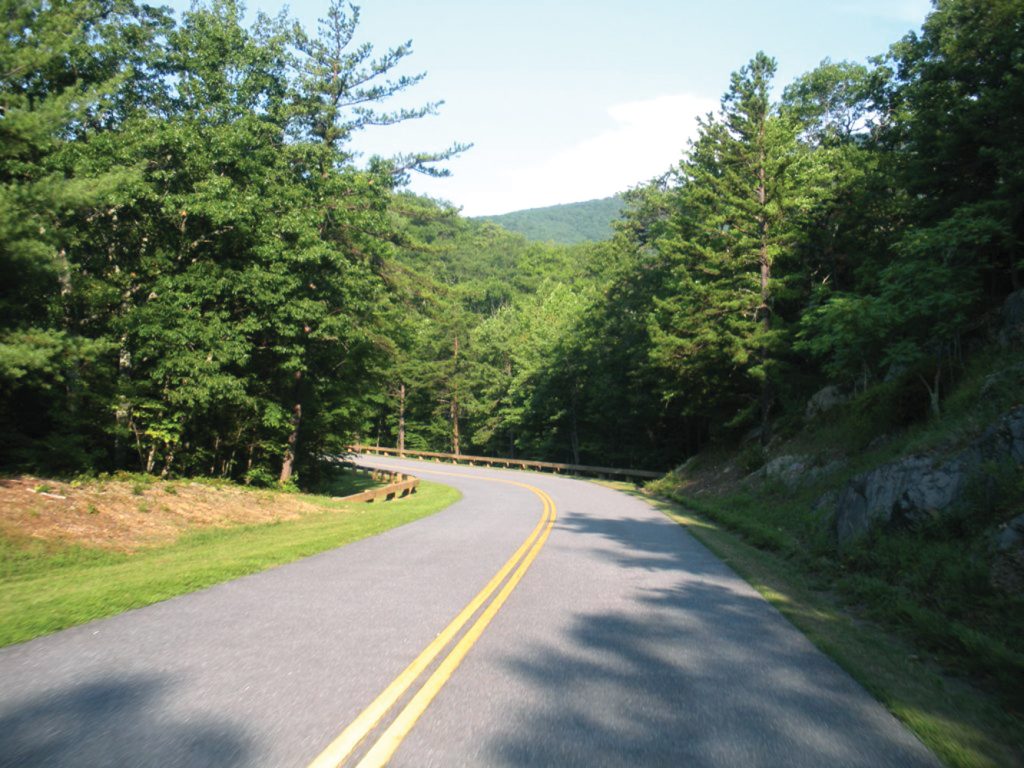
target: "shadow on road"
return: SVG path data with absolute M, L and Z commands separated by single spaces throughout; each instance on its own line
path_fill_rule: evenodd
M 652 576 L 638 581 L 628 601 L 609 601 L 607 608 L 579 611 L 561 633 L 511 649 L 505 663 L 510 673 L 545 692 L 508 713 L 507 725 L 486 744 L 487 762 L 495 765 L 796 766 L 935 766 L 933 758 L 851 679 L 814 648 L 775 609 L 749 589 L 706 549 L 666 519 L 597 519 L 572 511 L 560 518 L 560 525 L 583 537 L 583 547 L 626 568 L 652 570 Z
M 596 537 L 602 543 L 611 546 L 595 546 L 592 551 L 624 568 L 654 570 L 661 569 L 678 570 L 684 567 L 689 574 L 696 576 L 710 575 L 719 576 L 729 573 L 720 560 L 676 524 L 663 517 L 626 518 L 618 519 L 592 516 L 570 510 L 561 516 L 557 524 L 577 536 Z
M 116 680 L 98 680 L 67 687 L 21 703 L 0 713 L 0 766 L 24 768 L 31 766 L 159 766 L 166 768 L 177 766 L 240 766 L 246 763 L 250 748 L 238 730 L 223 723 L 177 721 L 166 714 L 165 700 L 171 693 L 172 684 L 164 677 L 138 675 Z

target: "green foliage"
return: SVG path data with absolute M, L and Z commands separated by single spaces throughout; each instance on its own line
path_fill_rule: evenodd
M 248 469 L 244 476 L 244 484 L 259 488 L 267 488 L 272 487 L 275 483 L 277 478 L 267 469 L 261 466 L 258 466 Z
M 792 265 L 793 219 L 802 203 L 794 183 L 802 154 L 796 140 L 796 127 L 770 103 L 768 94 L 776 64 L 761 52 L 749 64 L 734 74 L 718 117 L 709 117 L 700 123 L 699 134 L 679 170 L 676 209 L 671 216 L 669 234 L 655 245 L 672 260 L 668 295 L 656 298 L 651 324 L 653 361 L 670 373 L 671 384 L 665 396 L 679 398 L 685 392 L 691 413 L 713 412 L 727 424 L 741 425 L 754 403 L 759 402 L 763 422 L 772 404 L 776 362 L 787 334 L 776 309 L 777 300 L 786 293 L 788 276 L 779 269 Z
M 940 384 L 948 385 L 958 364 L 961 339 L 978 316 L 1020 282 L 1017 263 L 1024 225 L 1018 205 L 1022 175 L 1021 92 L 1019 58 L 1024 49 L 1016 33 L 1024 10 L 1018 2 L 985 2 L 981 0 L 944 0 L 929 17 L 920 36 L 913 33 L 894 46 L 878 75 L 888 79 L 875 85 L 871 98 L 882 121 L 872 134 L 887 167 L 885 173 L 903 194 L 883 262 L 872 258 L 855 285 L 824 300 L 802 322 L 803 349 L 823 359 L 831 376 L 867 381 L 881 366 L 920 366 L 934 413 L 939 413 Z
M 952 407 L 945 394 L 970 368 L 964 352 L 983 338 L 993 309 L 1021 280 L 1022 99 L 1018 0 L 940 0 L 919 35 L 910 35 L 869 64 L 826 61 L 773 96 L 776 62 L 761 52 L 732 75 L 718 112 L 701 120 L 697 138 L 666 175 L 615 198 L 468 221 L 447 205 L 395 190 L 411 172 L 444 173 L 434 165 L 461 148 L 354 164 L 353 138 L 361 129 L 428 116 L 438 105 L 388 108 L 388 99 L 413 89 L 423 75 L 401 73 L 412 51 L 408 41 L 380 52 L 358 40 L 358 9 L 332 1 L 315 35 L 283 16 L 246 23 L 233 0 L 197 4 L 179 18 L 126 0 L 12 5 L 0 54 L 0 418 L 0 464 L 65 471 L 128 469 L 163 475 L 210 475 L 259 484 L 318 481 L 319 459 L 360 438 L 417 448 L 667 468 L 712 442 L 759 436 L 762 444 L 800 422 L 806 397 L 828 380 L 853 390 L 878 428 L 907 424 Z
M 537 208 L 496 215 L 477 217 L 477 220 L 491 222 L 533 241 L 548 242 L 563 244 L 575 244 L 590 241 L 601 241 L 609 239 L 613 233 L 613 222 L 621 216 L 624 201 L 620 195 L 609 198 Z
M 950 89 L 941 72 L 984 85 L 993 105 L 1012 104 L 1013 3 L 941 2 L 920 40 L 910 37 L 870 64 L 826 61 L 785 88 L 777 103 L 770 98 L 775 62 L 761 53 L 733 75 L 720 111 L 701 122 L 698 138 L 666 176 L 628 192 L 612 240 L 569 248 L 528 242 L 486 222 L 461 220 L 451 208 L 403 195 L 391 204 L 398 267 L 388 276 L 402 296 L 404 331 L 396 336 L 399 362 L 364 433 L 384 442 L 397 441 L 400 421 L 409 447 L 451 451 L 458 424 L 461 451 L 666 468 L 714 440 L 734 441 L 755 427 L 762 441 L 799 427 L 807 397 L 828 380 L 854 390 L 871 426 L 848 431 L 853 442 L 865 446 L 881 431 L 902 427 L 939 412 L 952 383 L 966 374 L 964 349 L 984 333 L 984 318 L 1016 280 L 994 254 L 1019 248 L 1019 225 L 1009 226 L 1001 191 L 969 182 L 978 193 L 958 209 L 947 209 L 929 168 L 916 153 L 910 137 L 935 138 L 935 125 L 973 112 L 971 88 Z M 982 28 L 1002 58 L 972 75 L 974 42 L 947 53 L 956 34 Z M 1000 157 L 1011 158 L 1019 135 L 1003 131 L 974 135 L 960 123 L 961 141 L 988 143 Z M 930 88 L 944 92 L 941 110 L 931 112 Z
M 4 428 L 3 464 L 68 470 L 129 467 L 147 472 L 290 478 L 298 466 L 349 441 L 362 423 L 391 351 L 388 305 L 392 298 L 384 274 L 392 228 L 386 212 L 396 180 L 409 170 L 429 170 L 437 156 L 418 156 L 413 163 L 377 161 L 369 172 L 355 169 L 348 141 L 360 129 L 428 115 L 436 105 L 390 112 L 377 106 L 420 80 L 391 73 L 411 51 L 406 43 L 375 57 L 369 44 L 353 45 L 359 12 L 332 2 L 319 36 L 311 36 L 284 16 L 243 25 L 241 6 L 230 0 L 195 5 L 180 18 L 123 0 L 91 0 L 80 3 L 29 3 L 10 8 L 0 58 L 3 113 L 0 122 L 0 280 L 0 312 L 0 423 Z

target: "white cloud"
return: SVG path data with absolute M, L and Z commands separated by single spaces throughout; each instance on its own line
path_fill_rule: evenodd
M 606 110 L 616 126 L 528 166 L 495 171 L 486 189 L 475 189 L 461 200 L 466 215 L 484 215 L 610 196 L 663 173 L 680 158 L 690 138 L 696 135 L 696 118 L 717 108 L 717 101 L 689 94 L 676 94 L 612 105 Z

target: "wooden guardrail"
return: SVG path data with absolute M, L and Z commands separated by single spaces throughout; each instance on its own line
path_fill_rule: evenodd
M 341 461 L 347 469 L 357 472 L 368 474 L 376 481 L 387 480 L 388 484 L 383 487 L 375 488 L 343 497 L 332 497 L 332 501 L 339 501 L 356 503 L 365 502 L 373 502 L 380 499 L 387 501 L 415 493 L 420 481 L 416 477 L 403 473 L 385 469 L 357 465 Z
M 646 470 L 638 470 L 524 460 L 422 451 L 404 450 L 358 444 L 349 447 L 352 452 L 405 457 L 425 458 L 437 461 L 445 461 L 497 467 L 529 469 L 559 473 L 588 475 L 607 478 L 616 478 L 651 479 L 661 477 L 664 473 Z

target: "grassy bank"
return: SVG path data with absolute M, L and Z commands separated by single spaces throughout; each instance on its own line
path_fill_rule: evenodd
M 126 552 L 71 544 L 43 544 L 8 538 L 0 538 L 0 645 L 8 645 L 88 621 L 112 615 L 295 560 L 368 537 L 441 510 L 460 498 L 458 492 L 446 486 L 424 482 L 416 495 L 385 503 L 343 505 L 315 496 L 288 493 L 286 501 L 310 505 L 314 508 L 295 518 L 255 524 L 201 529 L 185 533 L 174 542 Z

